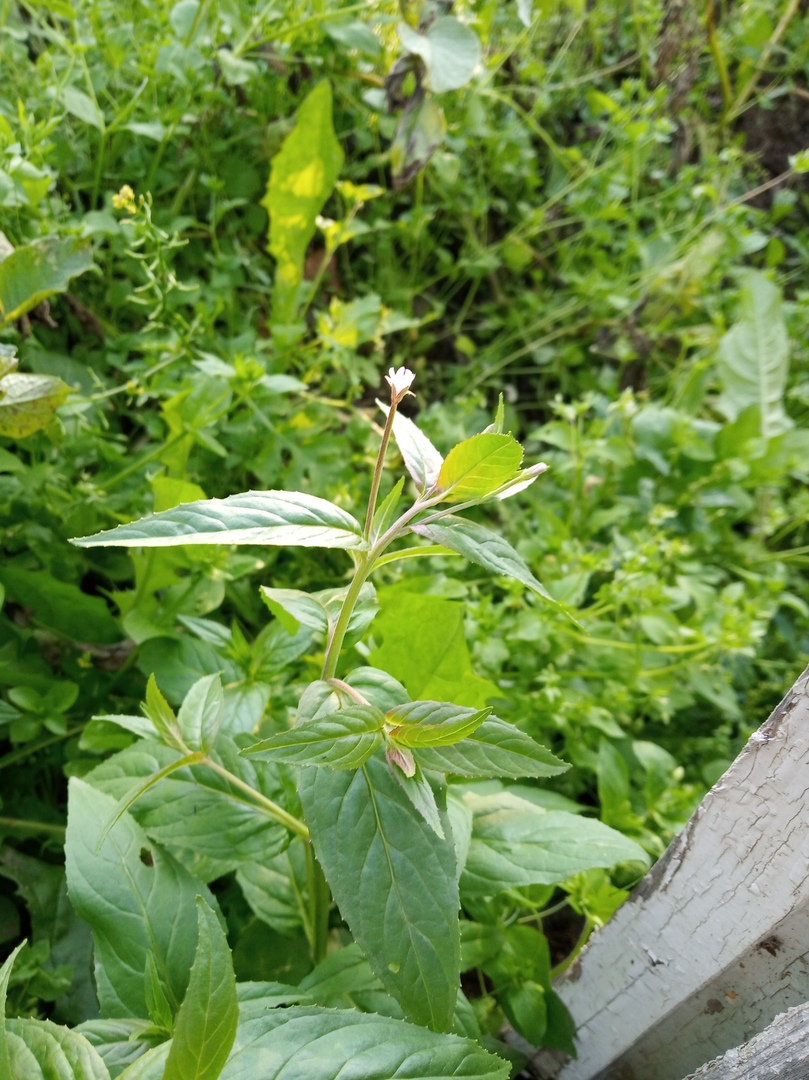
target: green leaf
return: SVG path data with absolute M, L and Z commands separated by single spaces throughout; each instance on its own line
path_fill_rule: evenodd
M 474 732 L 491 712 L 491 708 L 477 710 L 460 707 L 447 702 L 427 701 L 416 701 L 395 708 L 387 714 L 388 736 L 397 743 L 409 747 L 447 746 L 461 741 Z
M 444 493 L 446 501 L 459 502 L 483 499 L 518 475 L 523 454 L 522 447 L 510 435 L 490 433 L 484 433 L 471 437 L 452 448 L 441 468 L 438 479 L 437 489 Z
M 12 438 L 23 438 L 45 427 L 72 390 L 60 379 L 53 376 L 25 374 L 7 374 L 0 382 L 0 435 Z
M 347 593 L 347 588 L 323 590 L 314 594 L 292 589 L 279 589 L 261 586 L 260 591 L 266 604 L 290 634 L 296 634 L 301 624 L 318 632 L 327 633 L 337 620 Z M 362 635 L 377 613 L 376 591 L 370 582 L 366 582 L 363 586 L 351 615 L 347 631 L 348 640 L 355 635 Z
M 444 461 L 442 456 L 427 437 L 421 431 L 416 424 L 397 410 L 393 422 L 393 435 L 407 470 L 421 491 L 431 490 L 436 484 Z M 391 407 L 377 399 L 377 403 L 387 416 Z
M 418 748 L 414 754 L 422 768 L 468 777 L 504 777 L 516 779 L 527 777 L 539 778 L 558 775 L 570 767 L 529 736 L 512 725 L 495 716 L 489 716 L 476 731 L 461 742 L 449 747 Z
M 395 519 L 395 512 L 398 506 L 404 486 L 404 480 L 402 476 L 396 484 L 377 508 L 372 521 L 372 536 L 376 538 L 384 534 Z
M 344 1010 L 303 1006 L 262 1012 L 248 1019 L 243 1013 L 233 1050 L 220 1080 L 292 1080 L 293 1076 L 308 1080 L 335 1080 L 348 1076 L 371 1080 L 438 1080 L 461 1077 L 467 1080 L 507 1080 L 511 1070 L 508 1063 L 484 1050 L 475 1042 L 452 1035 L 440 1035 L 400 1020 Z
M 216 901 L 193 876 L 149 838 L 128 813 L 115 824 L 99 854 L 94 852 L 101 824 L 115 808 L 113 799 L 76 778 L 70 780 L 66 854 L 69 897 L 78 914 L 90 924 L 95 944 L 97 989 L 102 1013 L 111 1018 L 147 1015 L 144 978 L 149 950 L 154 952 L 160 978 L 173 1008 L 177 1008 L 184 995 L 195 948 L 195 896 L 202 891 L 212 905 Z
M 331 193 L 343 163 L 343 152 L 335 136 L 332 120 L 332 94 L 330 84 L 324 80 L 315 87 L 299 108 L 296 126 L 285 140 L 279 153 L 273 158 L 267 191 L 262 203 L 270 217 L 269 250 L 277 262 L 272 309 L 273 322 L 277 324 L 291 323 L 295 316 L 298 288 L 303 278 L 303 266 L 306 250 L 315 233 L 317 217 Z
M 110 1074 L 102 1058 L 84 1036 L 67 1028 L 48 1021 L 28 1019 L 11 1019 L 5 1021 L 6 1037 L 8 1041 L 9 1071 L 1 1074 L 11 1080 L 92 1080 L 110 1080 Z
M 224 696 L 221 683 L 221 676 L 217 673 L 202 678 L 196 682 L 188 692 L 180 708 L 177 718 L 184 743 L 192 749 L 198 749 L 205 753 L 209 752 L 215 741 L 221 724 L 224 711 Z
M 794 425 L 784 410 L 784 397 L 789 365 L 789 339 L 784 317 L 781 291 L 762 271 L 747 269 L 741 275 L 739 319 L 720 341 L 716 370 L 724 389 L 718 403 L 726 415 L 733 421 L 747 406 L 756 405 L 760 411 L 761 434 L 765 439 L 781 434 Z
M 408 1017 L 437 1031 L 451 1026 L 459 980 L 460 951 L 454 853 L 449 845 L 424 826 L 424 822 L 389 771 L 381 756 L 374 756 L 357 772 L 310 769 L 300 770 L 299 791 L 316 850 L 333 895 L 354 936 L 386 990 L 397 999 Z
M 412 698 L 456 701 L 461 705 L 477 709 L 484 707 L 488 699 L 500 695 L 498 686 L 474 674 L 464 632 L 464 617 L 462 604 L 438 597 L 405 591 L 400 585 L 379 591 L 381 610 L 375 625 L 375 637 L 382 640 L 382 645 L 369 656 L 371 663 L 388 671 L 403 683 Z
M 5 1018 L 5 1009 L 8 985 L 15 959 L 25 943 L 23 942 L 15 948 L 0 968 L 0 1075 L 11 1077 L 10 1060 Z
M 374 33 L 370 26 L 360 20 L 343 17 L 339 19 L 330 19 L 324 22 L 323 27 L 328 36 L 350 49 L 354 49 L 369 56 L 378 57 L 382 51 L 381 43 Z
M 374 706 L 351 705 L 342 710 L 303 724 L 258 743 L 243 752 L 263 760 L 283 762 L 288 764 L 328 766 L 333 769 L 357 769 L 384 743 L 382 731 L 386 716 Z
M 504 538 L 491 530 L 462 518 L 451 515 L 434 523 L 412 525 L 412 531 L 455 551 L 493 573 L 515 579 L 545 598 L 555 602 L 542 584 L 536 579 L 521 557 Z
M 309 547 L 359 548 L 364 544 L 361 526 L 352 516 L 326 500 L 306 494 L 280 491 L 261 491 L 185 504 L 93 536 L 75 539 L 70 542 L 82 547 L 109 546 L 161 547 L 188 544 L 232 544 L 283 545 Z
M 409 775 L 394 765 L 391 770 L 396 780 L 413 806 L 437 836 L 445 840 L 445 833 L 438 805 L 432 785 L 417 764 L 414 772 Z M 446 801 L 445 791 L 442 800 Z
M 157 971 L 157 967 L 153 952 L 150 951 L 147 956 L 145 979 L 145 992 L 148 1014 L 153 1026 L 163 1030 L 170 1037 L 174 1026 L 174 1015 Z
M 145 716 L 152 724 L 156 732 L 168 746 L 181 751 L 185 751 L 181 730 L 174 712 L 157 685 L 154 674 L 150 674 L 147 684 L 146 699 L 142 707 Z
M 8 563 L 0 568 L 0 581 L 5 587 L 8 597 L 33 612 L 35 621 L 73 641 L 109 644 L 121 641 L 122 633 L 116 620 L 101 597 L 87 595 L 76 585 L 58 579 L 42 570 L 33 571 Z
M 235 976 L 229 947 L 217 916 L 201 897 L 197 897 L 198 935 L 196 951 L 186 994 L 178 1014 L 163 1080 L 217 1080 L 228 1057 L 235 1038 L 238 1021 L 238 1007 Z
M 61 92 L 61 97 L 67 112 L 100 131 L 104 130 L 104 119 L 96 103 L 84 92 L 73 86 L 65 86 Z
M 166 847 L 183 866 L 201 880 L 211 880 L 253 860 L 271 857 L 281 852 L 289 842 L 289 833 L 263 810 L 249 800 L 226 779 L 205 766 L 185 766 L 146 791 L 131 808 L 130 813 L 150 837 Z M 157 742 L 142 741 L 107 759 L 86 777 L 94 787 L 117 799 L 125 797 L 136 779 L 149 776 L 177 761 L 177 752 Z M 221 734 L 213 758 L 223 764 L 246 784 L 275 801 L 284 801 L 283 791 L 274 770 L 266 766 L 257 766 L 239 755 L 235 744 Z
M 75 1030 L 84 1036 L 97 1051 L 114 1076 L 118 1076 L 122 1069 L 139 1058 L 148 1050 L 150 1045 L 144 1033 L 150 1026 L 148 1021 L 139 1019 L 100 1019 L 82 1022 Z
M 0 262 L 0 328 L 16 320 L 49 296 L 66 290 L 72 278 L 89 270 L 93 266 L 92 249 L 85 240 L 74 237 L 63 239 L 50 237 L 18 248 Z
M 430 24 L 425 33 L 419 33 L 403 22 L 398 25 L 397 31 L 403 46 L 408 51 L 421 57 L 426 67 L 425 85 L 436 94 L 461 88 L 469 82 L 481 61 L 482 54 L 480 42 L 475 32 L 452 16 L 439 16 Z
M 418 87 L 406 104 L 399 121 L 391 147 L 390 156 L 394 190 L 399 190 L 403 187 L 424 168 L 443 141 L 446 131 L 446 122 L 443 111 L 434 98 L 426 96 L 422 88 Z
M 562 811 L 545 811 L 532 803 L 506 792 L 483 796 L 468 791 L 463 798 L 473 811 L 473 833 L 466 864 L 461 880 L 461 889 L 471 895 L 494 895 L 502 890 L 529 885 L 558 883 L 584 870 L 596 867 L 610 867 L 622 861 L 638 861 L 648 864 L 648 856 L 638 844 L 600 822 Z
M 171 1041 L 153 1047 L 127 1067 L 117 1080 L 163 1080 L 165 1067 L 171 1048 Z

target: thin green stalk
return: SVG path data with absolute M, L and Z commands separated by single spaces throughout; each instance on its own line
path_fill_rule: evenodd
M 376 506 L 381 477 L 384 466 L 385 457 L 392 430 L 393 422 L 397 407 L 397 403 L 394 399 L 388 413 L 376 461 L 369 498 L 364 529 L 364 535 L 367 541 L 370 537 L 370 533 Z
M 201 762 L 210 768 L 246 794 L 280 823 L 297 835 L 308 840 L 310 835 L 307 826 L 274 802 L 256 790 L 225 768 L 214 761 L 209 756 Z
M 6 768 L 30 756 L 43 749 L 69 738 L 83 730 L 83 725 L 79 725 L 67 729 L 64 733 L 54 735 L 26 745 L 0 758 L 0 769 Z
M 324 682 L 334 677 L 342 646 L 351 616 L 361 590 L 371 571 L 373 564 L 373 559 L 370 554 L 362 553 L 355 571 L 355 575 L 349 587 L 336 624 L 329 640 L 326 651 L 321 677 Z
M 0 829 L 6 828 L 14 831 L 40 833 L 48 834 L 64 842 L 66 831 L 65 826 L 60 825 L 29 820 L 6 817 L 0 817 Z

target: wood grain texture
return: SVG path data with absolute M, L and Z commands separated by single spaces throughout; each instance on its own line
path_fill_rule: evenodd
M 809 1004 L 793 1008 L 777 1017 L 766 1029 L 743 1046 L 730 1050 L 720 1058 L 715 1059 L 688 1076 L 684 1080 L 804 1080 L 809 1074 Z
M 578 1059 L 560 1067 L 538 1054 L 533 1061 L 538 1075 L 561 1080 L 677 1080 L 765 1029 L 778 1014 L 809 999 L 809 668 L 703 801 L 680 835 L 605 929 L 597 934 L 557 988 L 571 1012 L 577 1028 Z

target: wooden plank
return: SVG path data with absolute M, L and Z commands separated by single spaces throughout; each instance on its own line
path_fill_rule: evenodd
M 761 1033 L 743 1046 L 730 1050 L 720 1058 L 715 1059 L 688 1076 L 684 1080 L 805 1080 L 809 1073 L 809 1003 L 789 1010 L 780 1016 Z
M 536 1075 L 562 1080 L 677 1080 L 731 1048 L 743 1044 L 788 1008 L 809 1000 L 809 668 L 703 801 L 680 835 L 603 931 L 597 934 L 557 987 L 576 1023 L 578 1059 L 559 1067 L 546 1055 L 535 1055 Z

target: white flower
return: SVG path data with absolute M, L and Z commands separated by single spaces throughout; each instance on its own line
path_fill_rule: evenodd
M 415 373 L 403 366 L 396 370 L 390 368 L 388 374 L 385 378 L 391 388 L 391 396 L 393 404 L 397 404 L 407 395 L 415 396 L 409 388 L 415 379 Z

